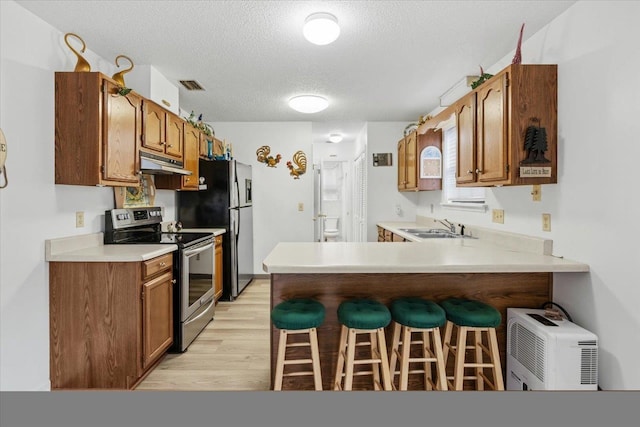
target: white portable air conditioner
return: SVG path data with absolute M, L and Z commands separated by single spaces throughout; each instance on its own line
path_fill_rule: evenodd
M 544 309 L 507 308 L 507 353 L 506 357 L 507 369 L 506 374 L 507 390 L 597 390 L 598 341 L 596 335 L 567 320 L 552 320 L 544 317 Z

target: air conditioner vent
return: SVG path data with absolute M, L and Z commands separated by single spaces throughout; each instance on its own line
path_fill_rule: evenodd
M 201 90 L 203 91 L 204 89 L 197 81 L 193 80 L 180 80 L 180 83 L 188 90 L 192 91 L 197 90 Z
M 598 348 L 593 348 L 589 349 L 581 349 L 581 384 L 597 384 L 597 380 Z
M 595 346 L 597 345 L 597 341 L 593 340 L 588 340 L 590 341 L 578 341 L 578 345 L 581 346 Z
M 545 376 L 545 341 L 540 337 L 535 334 L 519 323 L 515 322 L 510 327 L 511 340 L 510 347 L 510 354 L 539 379 L 544 382 Z

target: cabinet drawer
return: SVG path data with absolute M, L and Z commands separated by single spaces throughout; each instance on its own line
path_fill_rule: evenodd
M 173 269 L 172 268 L 172 263 L 173 255 L 170 253 L 165 255 L 151 259 L 142 263 L 142 279 L 144 280 L 161 272 Z

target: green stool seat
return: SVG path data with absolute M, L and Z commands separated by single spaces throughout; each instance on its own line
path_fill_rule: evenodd
M 274 307 L 271 313 L 271 318 L 275 327 L 279 329 L 294 330 L 298 330 L 316 328 L 323 323 L 325 316 L 325 308 L 320 302 L 309 299 L 291 299 L 280 303 Z
M 374 300 L 364 299 L 355 299 L 342 302 L 339 306 L 337 312 L 339 322 L 349 328 L 369 330 L 387 327 L 391 320 L 391 314 L 388 308 L 383 304 Z
M 416 328 L 427 329 L 444 326 L 446 320 L 445 311 L 439 305 L 434 302 L 419 298 L 411 297 L 397 299 L 393 301 L 390 307 L 391 314 L 394 321 L 402 325 Z
M 484 327 L 495 328 L 499 326 L 501 322 L 501 314 L 497 309 L 489 305 L 479 301 L 467 299 L 451 298 L 441 302 L 440 305 L 445 311 L 447 319 L 455 324 L 460 326 L 479 327 Z

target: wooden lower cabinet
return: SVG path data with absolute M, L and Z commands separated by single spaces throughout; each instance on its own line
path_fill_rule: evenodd
M 222 295 L 223 291 L 223 254 L 222 243 L 223 235 L 215 236 L 215 266 L 214 299 L 216 303 Z
M 50 262 L 50 377 L 52 389 L 133 389 L 161 358 L 173 342 L 173 298 L 172 253 L 142 262 Z

